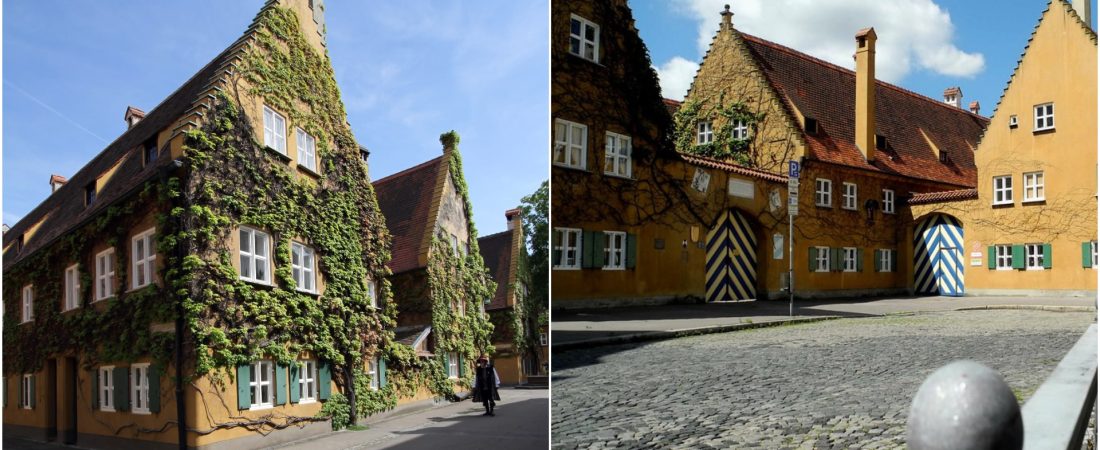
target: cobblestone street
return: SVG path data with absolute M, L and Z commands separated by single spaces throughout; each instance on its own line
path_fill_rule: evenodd
M 928 373 L 955 359 L 973 359 L 1000 371 L 1022 402 L 1036 389 L 1096 316 L 1094 312 L 1003 311 L 996 310 L 928 313 L 909 316 L 848 319 L 667 340 L 645 344 L 598 347 L 554 354 L 552 436 L 554 448 L 655 447 L 698 448 L 893 448 L 904 447 L 905 421 L 912 396 Z

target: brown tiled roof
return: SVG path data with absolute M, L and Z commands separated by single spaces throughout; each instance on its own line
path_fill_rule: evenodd
M 507 307 L 507 293 L 512 280 L 510 280 L 512 262 L 512 253 L 513 235 L 516 230 L 508 230 L 479 238 L 478 243 L 484 262 L 497 286 L 496 292 L 490 302 L 485 306 L 485 310 L 493 310 Z
M 440 156 L 429 161 L 373 182 L 380 209 L 386 219 L 387 226 L 393 238 L 392 244 L 393 254 L 388 266 L 394 274 L 420 267 L 418 257 L 425 233 L 434 231 L 428 228 L 429 223 L 434 223 L 434 219 L 429 216 L 439 170 L 445 166 L 443 162 L 444 158 Z
M 663 102 L 670 116 L 674 116 L 681 106 L 683 102 L 666 98 L 662 98 Z
M 124 119 L 132 115 L 140 119 L 144 118 L 147 114 L 142 110 L 133 106 L 128 106 L 128 107 L 124 115 Z
M 731 163 L 713 159 L 706 157 L 684 153 L 678 153 L 686 162 L 693 164 L 725 171 L 745 176 L 781 183 L 786 183 L 788 178 L 787 176 L 780 175 L 765 171 L 754 169 Z
M 64 184 L 68 182 L 67 178 L 63 176 L 56 174 L 51 174 L 50 181 L 51 185 L 55 183 L 60 183 Z
M 919 193 L 915 194 L 908 200 L 908 204 L 915 205 L 944 202 L 977 199 L 978 195 L 977 189 L 962 189 L 958 190 L 926 193 Z
M 808 145 L 808 158 L 864 169 L 967 187 L 976 186 L 976 169 L 972 153 L 987 122 L 986 118 L 881 81 L 876 81 L 876 134 L 886 136 L 887 150 L 875 150 L 873 162 L 869 164 L 854 143 L 855 117 L 855 72 L 755 36 L 742 34 L 751 54 L 758 62 L 766 79 L 786 102 L 785 107 L 795 108 L 818 122 L 818 133 L 803 135 Z M 925 139 L 924 134 L 948 157 L 948 163 L 941 163 Z

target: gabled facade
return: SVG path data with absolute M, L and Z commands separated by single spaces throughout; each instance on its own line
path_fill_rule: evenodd
M 962 223 L 966 291 L 976 294 L 1013 294 L 1095 295 L 1097 259 L 1096 231 L 1097 135 L 1097 35 L 1068 1 L 1052 0 L 1046 6 L 1010 79 L 974 155 L 978 173 L 977 188 L 911 198 L 914 215 L 957 217 Z
M 509 227 L 506 231 L 479 238 L 479 248 L 484 261 L 497 286 L 493 296 L 485 301 L 485 309 L 493 323 L 494 364 L 503 384 L 524 384 L 530 375 L 546 375 L 548 362 L 547 346 L 539 341 L 538 317 L 541 311 L 526 311 L 525 307 L 530 285 L 526 246 L 521 219 L 521 210 L 513 209 L 504 212 Z

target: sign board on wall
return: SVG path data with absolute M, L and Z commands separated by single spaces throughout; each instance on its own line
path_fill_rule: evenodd
M 753 199 L 755 190 L 753 183 L 742 180 L 730 179 L 728 189 L 730 196 L 749 199 Z
M 709 181 L 710 177 L 709 173 L 699 168 L 696 168 L 694 176 L 692 183 L 692 187 L 698 191 L 705 193 L 709 185 Z
M 773 259 L 778 260 L 782 260 L 784 253 L 784 236 L 778 233 L 773 235 Z

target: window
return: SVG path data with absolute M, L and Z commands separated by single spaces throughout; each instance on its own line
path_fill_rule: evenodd
M 270 279 L 268 257 L 269 253 L 268 244 L 268 235 L 263 232 L 249 228 L 244 227 L 240 228 L 240 278 L 249 281 L 260 283 L 270 283 Z
M 34 388 L 34 379 L 33 374 L 23 374 L 21 381 L 21 388 L 20 390 L 21 394 L 20 405 L 25 409 L 31 409 L 33 400 L 32 396 Z
M 300 403 L 306 403 L 315 402 L 318 396 L 317 373 L 317 363 L 313 360 L 302 360 L 300 364 L 298 383 L 298 387 L 300 390 Z
M 599 62 L 599 27 L 592 22 L 576 15 L 571 15 L 570 34 L 570 53 L 594 62 Z
M 99 409 L 106 411 L 115 411 L 114 397 L 114 387 L 113 366 L 105 366 L 99 368 L 98 381 L 99 386 L 98 390 L 99 404 Z
M 548 344 L 548 337 L 546 332 L 540 332 L 539 337 L 540 345 L 543 346 L 547 346 Z
M 274 391 L 272 387 L 273 369 L 273 365 L 271 361 L 258 361 L 252 364 L 252 368 L 249 375 L 249 384 L 251 395 L 251 409 L 260 409 L 273 407 L 273 395 Z
M 881 249 L 878 253 L 879 257 L 878 266 L 879 264 L 878 272 L 892 272 L 893 270 L 894 250 L 890 249 Z
M 143 145 L 143 165 L 147 165 L 153 162 L 158 158 L 159 154 L 157 146 L 156 138 L 154 137 L 145 142 Z
M 370 306 L 377 308 L 378 306 L 378 297 L 377 286 L 373 278 L 367 278 L 367 293 Z
M 830 272 L 830 252 L 828 247 L 812 247 L 815 251 L 814 258 L 816 268 L 816 272 Z
M 697 145 L 708 144 L 714 141 L 714 135 L 711 121 L 700 121 L 697 125 Z
M 66 268 L 64 275 L 64 311 L 74 310 L 80 306 L 80 283 L 79 278 L 78 265 L 75 264 Z
M 95 300 L 102 300 L 110 297 L 114 295 L 115 270 L 115 252 L 114 248 L 110 248 L 96 255 L 96 289 Z
M 1045 257 L 1042 244 L 1025 244 L 1026 258 L 1026 266 L 1028 270 L 1041 270 L 1045 269 L 1044 262 Z
M 379 390 L 378 365 L 375 359 L 368 362 L 368 374 L 370 378 L 369 387 L 372 390 Z
M 853 183 L 843 182 L 843 203 L 842 208 L 850 210 L 857 210 L 857 185 Z
M 554 269 L 579 269 L 581 265 L 581 230 L 572 228 L 555 228 L 557 240 L 554 250 Z
M 631 175 L 631 138 L 626 136 L 608 132 L 606 137 L 605 158 L 605 174 L 629 178 Z
M 895 191 L 888 189 L 883 189 L 883 209 L 884 213 L 889 214 L 895 214 Z
M 263 112 L 264 128 L 264 144 L 269 147 L 285 155 L 287 153 L 286 148 L 286 125 L 285 118 L 265 105 Z
M 316 151 L 316 145 L 315 138 L 307 133 L 302 128 L 297 128 L 297 147 L 299 164 L 312 171 L 317 172 Z
M 587 126 L 559 119 L 555 123 L 554 164 L 573 168 L 586 169 Z
M 23 287 L 22 294 L 22 318 L 21 323 L 29 322 L 34 320 L 33 299 L 33 285 L 27 285 Z
M 1011 115 L 1009 118 L 1009 124 L 1010 128 L 1016 128 L 1018 125 L 1018 119 L 1016 115 Z
M 96 186 L 96 182 L 94 181 L 85 186 L 85 196 L 84 201 L 85 206 L 89 206 L 95 201 L 97 192 Z
M 1034 112 L 1035 124 L 1034 131 L 1041 131 L 1054 129 L 1054 112 L 1053 103 L 1047 103 L 1043 104 L 1037 105 L 1034 108 Z
M 1043 172 L 1039 172 L 1025 173 L 1024 176 L 1024 195 L 1023 202 L 1045 201 L 1044 178 Z
M 1100 246 L 1098 246 L 1098 241 L 1095 240 L 1090 242 L 1091 254 L 1091 268 L 1098 268 L 1100 265 Z
M 825 179 L 816 179 L 815 186 L 815 204 L 818 206 L 831 207 L 831 197 L 832 191 L 831 184 L 831 180 Z
M 1013 202 L 1012 187 L 1012 177 L 1009 175 L 1005 176 L 996 176 L 993 180 L 994 198 L 993 205 L 1012 204 Z
M 297 285 L 297 290 L 312 293 L 316 293 L 315 269 L 314 250 L 301 244 L 296 242 L 291 242 L 291 251 L 292 275 Z
M 804 127 L 807 133 L 813 135 L 817 134 L 818 126 L 818 122 L 815 118 L 809 117 L 805 117 L 804 123 Z
M 741 140 L 748 139 L 749 135 L 749 129 L 746 123 L 742 120 L 738 120 L 733 123 L 731 138 L 737 140 Z
M 149 229 L 132 238 L 132 288 L 137 289 L 149 285 L 153 280 L 153 272 L 156 255 L 154 244 L 154 237 L 155 229 Z
M 1008 270 L 1012 269 L 1012 250 L 1011 245 L 995 245 L 996 257 L 996 268 L 999 270 Z
M 135 364 L 131 366 L 130 386 L 132 411 L 135 413 L 144 414 L 150 413 L 149 406 L 149 363 Z
M 626 232 L 605 231 L 605 246 L 603 250 L 604 254 L 604 270 L 622 270 L 625 266 Z
M 843 250 L 843 265 L 844 263 L 843 272 L 856 272 L 858 268 L 858 263 L 857 248 L 845 247 Z
M 458 354 L 450 351 L 447 355 L 448 364 L 447 373 L 449 378 L 459 378 L 459 359 Z

